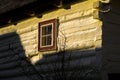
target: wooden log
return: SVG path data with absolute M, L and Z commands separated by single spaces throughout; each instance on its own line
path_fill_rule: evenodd
M 1 71 L 9 69 L 13 69 L 17 67 L 19 67 L 20 63 L 20 61 L 13 61 L 15 62 L 11 62 L 0 65 L 0 71 L 3 70 Z
M 19 54 L 16 55 L 10 56 L 3 58 L 0 59 L 0 64 L 3 64 L 16 61 L 20 60 L 24 59 L 23 60 L 27 58 L 22 55 L 17 55 Z
M 20 76 L 8 77 L 0 78 L 0 80 L 31 80 L 25 75 L 20 75 Z
M 24 74 L 22 70 L 22 68 L 15 68 L 13 69 L 9 69 L 2 71 L 0 71 L 0 78 L 3 77 L 9 77 L 16 76 Z

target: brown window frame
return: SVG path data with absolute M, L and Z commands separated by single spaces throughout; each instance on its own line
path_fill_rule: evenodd
M 39 26 L 38 31 L 39 35 L 38 33 L 38 51 L 45 51 L 56 50 L 57 46 L 56 48 L 57 42 L 57 19 L 50 19 L 52 20 L 48 20 L 41 22 L 39 22 Z M 48 27 L 48 25 L 51 25 L 52 26 L 52 30 L 51 35 L 52 36 L 51 41 L 51 45 L 42 46 L 42 42 L 44 42 L 42 40 L 43 36 L 42 32 L 43 28 L 42 30 L 43 27 Z M 47 34 L 46 33 L 46 35 L 47 35 Z

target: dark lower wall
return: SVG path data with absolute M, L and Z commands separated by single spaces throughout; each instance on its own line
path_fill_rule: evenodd
M 43 59 L 37 62 L 35 66 L 35 68 L 39 71 L 40 74 L 45 76 L 45 80 L 47 80 L 47 78 L 51 78 L 53 80 L 57 78 L 57 80 L 61 80 L 62 79 L 64 80 L 66 77 L 66 80 L 78 80 L 83 79 L 87 80 L 92 79 L 100 79 L 100 73 L 101 65 L 100 61 L 101 57 L 100 54 L 101 56 L 101 50 L 96 51 L 94 50 L 89 50 L 81 51 L 78 50 L 74 51 L 70 51 L 60 52 L 56 54 L 44 55 Z

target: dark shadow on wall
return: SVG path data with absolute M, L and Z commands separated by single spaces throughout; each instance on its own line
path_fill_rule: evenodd
M 0 80 L 32 80 L 34 79 L 30 79 L 33 78 L 35 79 L 33 80 L 37 80 L 34 78 L 38 78 L 41 79 L 39 78 L 39 74 L 37 74 L 37 72 L 33 66 L 27 59 L 25 55 L 25 50 L 24 50 L 20 40 L 19 35 L 15 32 L 11 32 L 13 33 L 3 34 L 5 35 L 0 35 Z
M 3 34 L 5 35 L 0 35 L 0 80 L 101 80 L 100 77 L 100 59 L 101 49 L 92 50 L 88 50 L 80 51 L 79 50 L 73 51 L 66 51 L 60 52 L 55 54 L 43 55 L 44 57 L 40 60 L 34 65 L 33 65 L 28 61 L 26 56 L 25 55 L 25 51 L 21 43 L 19 36 L 16 32 L 11 32 L 13 33 Z
M 72 51 L 63 51 L 58 53 L 52 54 L 43 55 L 43 58 L 35 64 L 35 67 L 38 72 L 39 70 L 39 74 L 43 76 L 43 80 L 101 80 L 100 76 L 101 64 L 101 55 L 100 57 L 101 53 L 101 49 L 96 49 L 98 50 L 88 50 L 78 51 L 80 50 Z

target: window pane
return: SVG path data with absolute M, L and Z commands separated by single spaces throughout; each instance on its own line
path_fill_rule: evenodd
M 42 46 L 46 46 L 46 37 L 42 37 Z
M 44 46 L 51 45 L 52 41 L 52 36 L 51 35 L 47 35 L 47 36 L 42 37 L 42 46 Z
M 42 27 L 42 35 L 46 35 L 46 26 L 44 27 Z
M 47 45 L 51 45 L 52 41 L 51 35 L 49 36 L 47 36 L 46 46 Z
M 51 25 L 43 26 L 42 29 L 42 35 L 45 35 L 53 33 L 52 32 L 52 25 L 50 24 Z
M 47 32 L 47 34 L 51 34 L 52 30 L 52 25 L 48 25 L 47 30 L 46 34 Z

